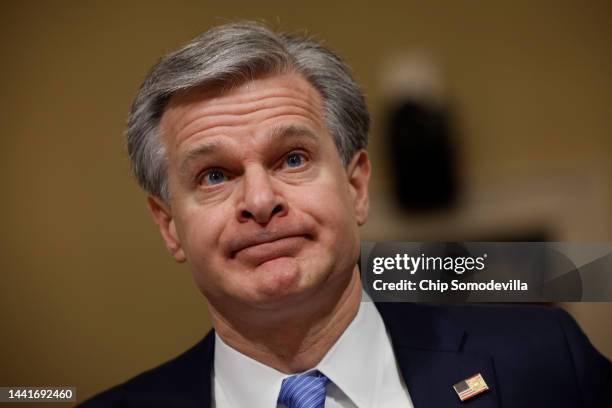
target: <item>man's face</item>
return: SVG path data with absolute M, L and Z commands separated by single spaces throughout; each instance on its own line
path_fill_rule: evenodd
M 224 92 L 195 90 L 172 97 L 162 117 L 161 127 L 167 149 L 168 166 L 167 170 L 171 201 L 169 208 L 158 199 L 150 198 L 149 203 L 169 250 L 178 261 L 188 260 L 201 291 L 213 305 L 238 305 L 262 308 L 277 307 L 289 301 L 303 300 L 320 292 L 323 288 L 347 282 L 355 266 L 359 251 L 358 227 L 367 217 L 367 184 L 369 176 L 369 162 L 365 152 L 359 152 L 347 167 L 343 165 L 331 136 L 322 119 L 321 99 L 317 91 L 299 74 L 292 73 L 253 80 Z

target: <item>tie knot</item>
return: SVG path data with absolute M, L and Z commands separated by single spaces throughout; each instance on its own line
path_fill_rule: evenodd
M 309 373 L 291 376 L 283 380 L 278 400 L 289 408 L 321 408 L 324 406 L 326 390 L 326 386 L 329 381 L 327 377 L 318 371 L 314 371 Z

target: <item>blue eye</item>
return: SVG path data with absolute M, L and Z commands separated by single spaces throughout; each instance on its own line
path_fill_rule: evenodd
M 210 185 L 214 185 L 219 184 L 225 181 L 226 180 L 226 176 L 225 175 L 222 171 L 218 170 L 214 170 L 207 172 L 204 176 L 204 182 Z
M 301 166 L 303 163 L 303 156 L 297 153 L 292 153 L 287 156 L 285 160 L 286 165 L 293 168 Z

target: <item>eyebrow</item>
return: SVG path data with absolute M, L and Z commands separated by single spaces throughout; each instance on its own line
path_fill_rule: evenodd
M 308 127 L 300 125 L 278 125 L 271 130 L 266 136 L 268 143 L 273 144 L 278 143 L 281 139 L 292 138 L 306 137 L 314 142 L 318 142 L 319 138 L 315 132 L 314 132 Z M 221 143 L 216 141 L 202 143 L 186 153 L 184 158 L 181 162 L 179 167 L 180 173 L 187 173 L 192 163 L 200 158 L 211 155 L 220 149 Z
M 218 149 L 219 143 L 217 142 L 206 142 L 187 152 L 181 162 L 179 168 L 180 173 L 187 173 L 191 165 L 191 163 L 198 159 L 198 158 L 213 154 Z
M 279 139 L 283 139 L 289 137 L 294 137 L 305 136 L 315 142 L 319 141 L 319 137 L 308 127 L 300 125 L 280 125 L 273 128 L 268 137 L 271 141 L 275 141 Z

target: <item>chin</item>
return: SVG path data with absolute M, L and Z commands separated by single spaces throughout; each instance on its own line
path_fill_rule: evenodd
M 279 303 L 284 304 L 300 301 L 318 289 L 317 286 L 320 280 L 315 276 L 304 273 L 307 269 L 299 263 L 298 259 L 291 257 L 280 257 L 257 266 L 252 272 L 254 296 L 253 297 L 260 306 L 279 306 Z
M 254 283 L 259 293 L 265 298 L 278 298 L 293 294 L 300 288 L 303 277 L 302 274 L 302 269 L 298 263 L 297 259 L 289 257 L 280 257 L 275 259 L 265 262 L 255 267 L 251 276 L 255 281 Z

